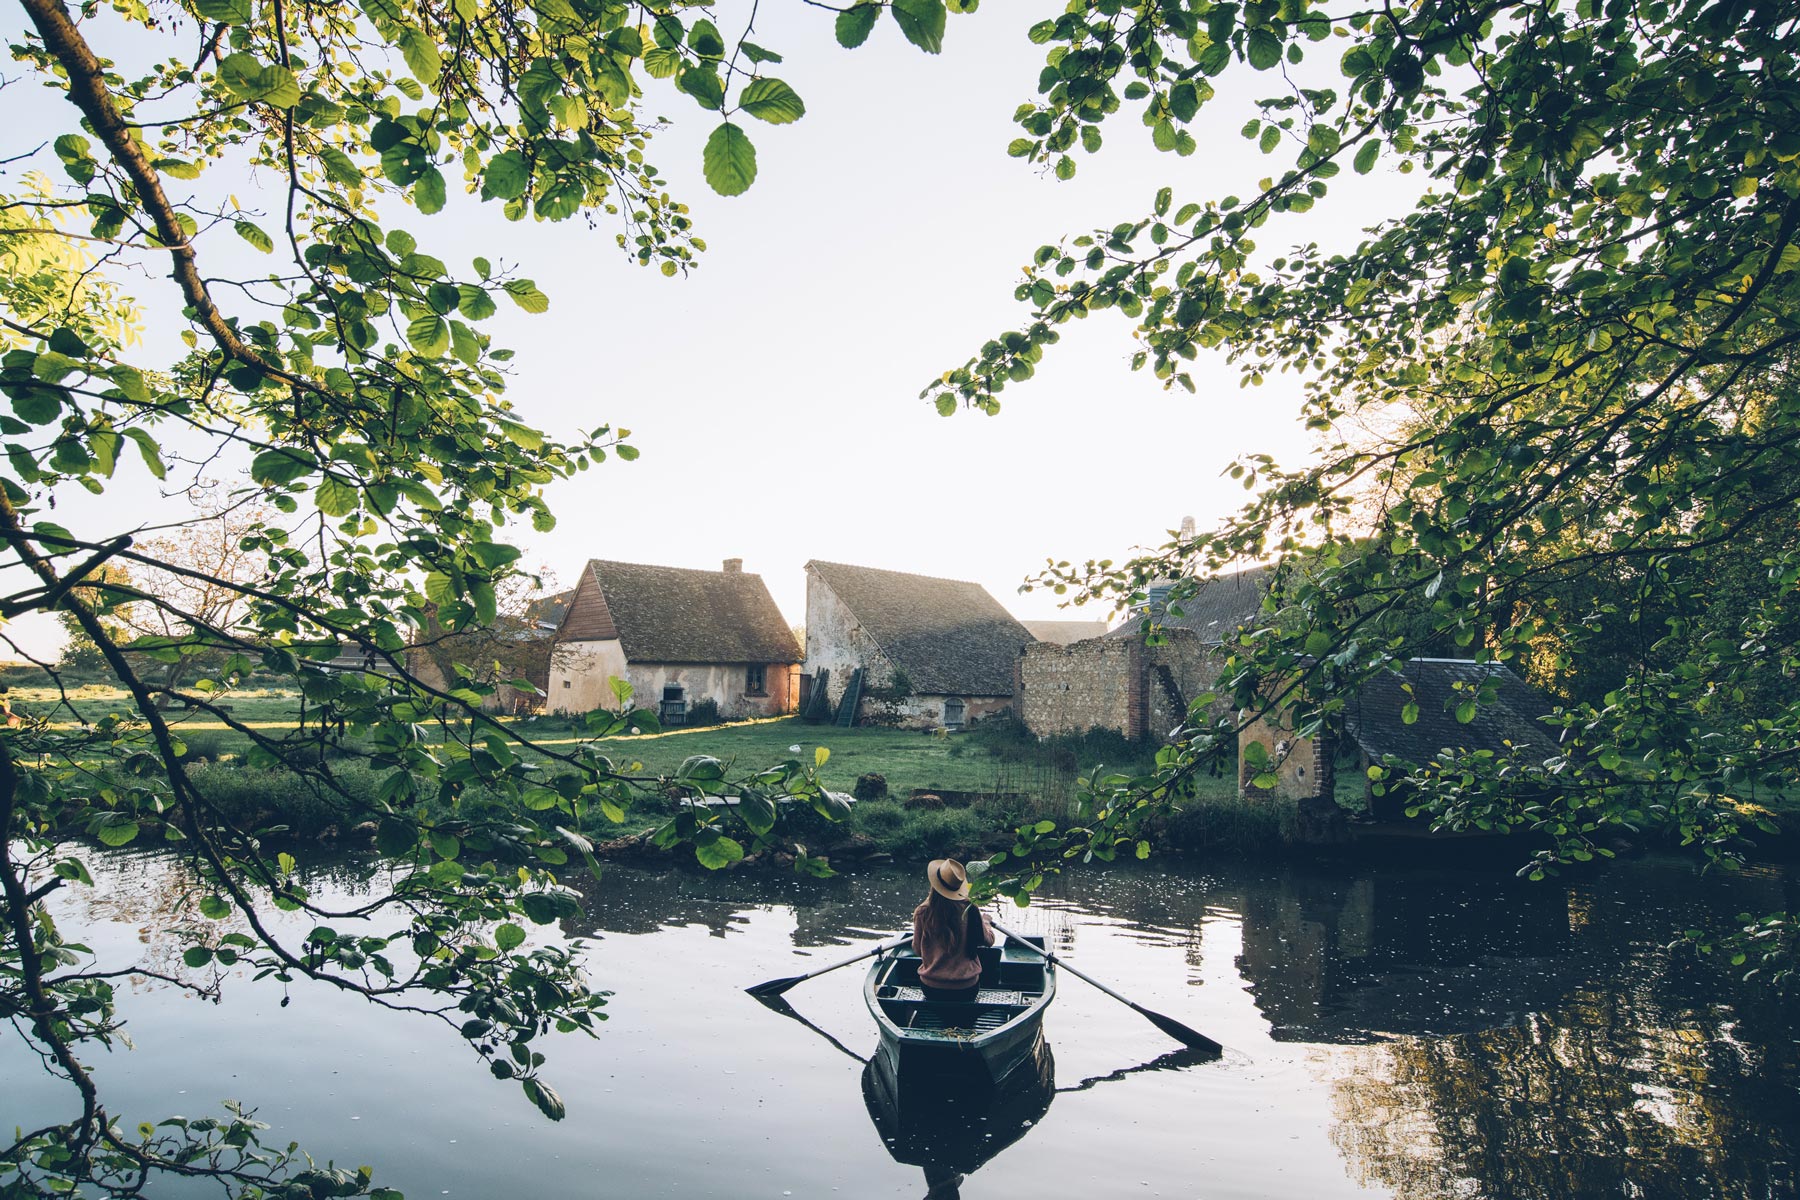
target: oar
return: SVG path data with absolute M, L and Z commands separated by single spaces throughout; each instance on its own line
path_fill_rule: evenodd
M 779 995 L 797 984 L 905 944 L 911 940 L 911 933 L 906 933 L 885 941 L 852 957 L 801 975 L 773 979 L 745 989 L 752 996 L 761 997 Z
M 1077 970 L 1049 950 L 1040 947 L 994 920 L 992 927 L 1080 979 L 1131 1008 L 1169 1036 L 1194 1049 L 1222 1055 L 1223 1047 L 1219 1042 L 1173 1019 L 1137 1004 L 1104 984 Z

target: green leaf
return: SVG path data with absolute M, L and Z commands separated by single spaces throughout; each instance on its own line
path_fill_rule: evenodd
M 709 829 L 698 831 L 695 837 L 695 850 L 697 861 L 710 870 L 722 869 L 741 861 L 745 853 L 743 847 L 735 840 Z
M 473 321 L 483 320 L 493 315 L 497 310 L 491 295 L 484 289 L 476 285 L 464 284 L 459 286 L 459 295 L 458 308 L 462 315 Z
M 759 836 L 772 831 L 776 820 L 776 808 L 772 799 L 760 790 L 747 788 L 740 794 L 735 811 L 748 827 Z
M 246 53 L 234 53 L 219 63 L 219 78 L 228 91 L 247 101 L 265 103 L 277 108 L 288 109 L 298 103 L 301 94 L 297 80 L 291 71 L 279 65 L 263 63 L 253 55 Z
M 734 196 L 745 193 L 755 180 L 757 169 L 755 151 L 750 139 L 736 126 L 727 121 L 716 128 L 706 143 L 703 154 L 704 175 L 708 182 L 719 195 Z
M 154 477 L 160 480 L 166 477 L 167 469 L 161 457 L 159 448 L 151 436 L 145 429 L 130 426 L 123 431 L 124 435 L 137 444 L 141 456 L 147 468 Z
M 278 448 L 262 452 L 252 461 L 251 472 L 253 480 L 266 486 L 277 486 L 291 482 L 309 474 L 316 469 L 315 460 L 297 451 Z
M 859 3 L 838 15 L 835 22 L 835 34 L 837 42 L 844 48 L 853 49 L 859 47 L 867 40 L 879 17 L 880 7 L 872 3 Z
M 213 960 L 214 953 L 211 948 L 203 946 L 192 946 L 185 949 L 182 956 L 185 964 L 190 968 L 197 969 L 204 967 Z
M 346 187 L 359 187 L 363 182 L 362 173 L 348 154 L 335 146 L 325 146 L 318 152 L 328 178 Z
M 1475 700 L 1467 699 L 1457 705 L 1454 712 L 1455 719 L 1458 723 L 1467 724 L 1474 720 L 1479 710 Z
M 530 171 L 523 157 L 518 151 L 508 150 L 493 157 L 487 164 L 481 195 L 483 199 L 511 200 L 525 194 L 530 182 Z
M 1259 26 L 1248 30 L 1245 42 L 1245 53 L 1251 65 L 1258 70 L 1266 70 L 1278 65 L 1281 59 L 1282 44 L 1277 35 L 1265 26 Z
M 223 920 L 232 913 L 232 906 L 222 898 L 216 895 L 207 895 L 199 901 L 199 910 L 203 917 L 212 920 Z
M 943 0 L 892 0 L 891 13 L 907 40 L 929 54 L 938 54 L 941 50 L 946 21 L 946 12 Z
M 527 936 L 525 930 L 517 924 L 508 922 L 497 926 L 495 933 L 495 942 L 500 950 L 509 952 L 524 943 Z
M 504 289 L 520 308 L 529 313 L 540 314 L 548 310 L 549 298 L 538 289 L 533 281 L 521 279 L 507 282 L 503 285 Z
M 250 0 L 195 0 L 194 7 L 196 13 L 207 20 L 221 23 L 242 25 L 250 23 L 252 19 L 252 6 Z
M 564 1103 L 558 1094 L 547 1084 L 535 1078 L 526 1078 L 521 1082 L 526 1095 L 539 1110 L 552 1121 L 560 1121 L 564 1118 L 566 1111 Z
M 245 220 L 240 220 L 234 223 L 234 229 L 241 238 L 263 253 L 271 253 L 273 249 L 273 241 L 267 233 L 255 224 Z
M 751 115 L 773 124 L 784 124 L 799 120 L 806 113 L 803 101 L 786 83 L 778 79 L 769 78 L 754 80 L 743 89 L 739 101 L 740 107 Z
M 1358 150 L 1353 163 L 1354 170 L 1359 174 L 1366 174 L 1371 171 L 1380 153 L 1380 142 L 1372 138 Z
M 110 847 L 121 847 L 133 841 L 139 833 L 138 822 L 128 817 L 115 815 L 109 817 L 95 829 L 95 835 L 102 843 Z
M 400 36 L 399 45 L 410 72 L 421 83 L 435 86 L 442 73 L 443 67 L 442 58 L 434 38 L 420 29 L 408 26 Z
M 428 167 L 415 183 L 413 189 L 413 201 L 422 214 L 434 214 L 442 210 L 445 205 L 447 197 L 445 180 L 441 172 L 435 167 Z
M 337 517 L 345 516 L 359 508 L 360 494 L 358 488 L 332 474 L 327 473 L 316 491 L 314 499 L 321 512 L 328 516 Z
M 448 350 L 450 342 L 449 326 L 445 319 L 433 313 L 428 312 L 410 321 L 406 331 L 408 341 L 416 352 L 429 357 L 440 357 Z

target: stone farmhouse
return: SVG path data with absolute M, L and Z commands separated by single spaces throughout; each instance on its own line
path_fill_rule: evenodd
M 807 563 L 806 654 L 804 665 L 805 715 L 816 719 L 835 718 L 840 725 L 862 721 L 911 728 L 959 728 L 977 719 L 1012 707 L 1015 664 L 1022 649 L 1033 642 L 1032 635 L 977 583 L 813 560 Z
M 548 670 L 548 710 L 558 713 L 580 713 L 617 705 L 609 680 L 616 677 L 632 684 L 634 705 L 656 710 L 665 724 L 682 724 L 693 706 L 710 700 L 724 719 L 790 714 L 796 708 L 799 647 L 760 576 L 742 571 L 742 560 L 733 558 L 716 571 L 592 560 L 583 568 L 555 637 Z
M 1556 705 L 1551 697 L 1526 683 L 1503 664 L 1444 658 L 1415 658 L 1396 672 L 1369 679 L 1345 714 L 1341 738 L 1297 738 L 1278 713 L 1266 714 L 1239 731 L 1239 763 L 1245 763 L 1244 749 L 1252 742 L 1261 743 L 1275 767 L 1278 784 L 1265 790 L 1253 787 L 1251 771 L 1240 766 L 1240 793 L 1250 798 L 1271 797 L 1300 802 L 1335 795 L 1335 771 L 1340 747 L 1354 752 L 1365 782 L 1367 767 L 1391 755 L 1413 764 L 1427 763 L 1444 750 L 1463 752 L 1486 750 L 1502 755 L 1518 750 L 1528 762 L 1540 763 L 1556 754 L 1558 730 L 1542 721 Z M 1369 813 L 1380 820 L 1397 820 L 1402 816 L 1406 800 L 1391 790 L 1383 797 L 1367 796 Z M 1494 699 L 1480 705 L 1472 722 L 1458 722 L 1454 712 L 1459 701 L 1490 684 Z M 1418 704 L 1417 718 L 1409 725 L 1402 716 L 1408 701 Z
M 1063 644 L 1043 640 L 1026 647 L 1017 663 L 1017 717 L 1039 737 L 1084 733 L 1095 728 L 1114 730 L 1130 738 L 1161 740 L 1185 719 L 1191 700 L 1214 687 L 1224 658 L 1223 644 L 1258 617 L 1270 568 L 1256 567 L 1209 580 L 1169 612 L 1169 583 L 1151 587 L 1148 603 L 1104 636 Z M 1159 644 L 1146 645 L 1147 626 L 1162 634 Z

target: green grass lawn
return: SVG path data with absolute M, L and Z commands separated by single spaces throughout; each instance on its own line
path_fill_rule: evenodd
M 863 773 L 884 774 L 891 792 L 903 797 L 916 788 L 973 792 L 1037 792 L 1064 775 L 1046 764 L 996 756 L 967 734 L 936 734 L 863 727 L 849 729 L 809 724 L 791 717 L 729 725 L 672 730 L 660 734 L 610 738 L 599 743 L 621 768 L 633 774 L 672 775 L 687 756 L 707 754 L 726 761 L 731 774 L 762 768 L 796 756 L 810 762 L 818 746 L 832 752 L 820 775 L 829 789 L 848 792 Z M 275 689 L 243 689 L 220 699 L 235 721 L 271 734 L 293 726 L 298 712 L 298 693 Z M 247 750 L 247 740 L 210 714 L 169 710 L 169 722 L 185 740 L 224 756 Z M 110 713 L 130 713 L 127 695 L 117 686 L 94 684 L 70 690 L 70 698 L 83 720 L 94 721 Z M 549 749 L 570 748 L 581 739 L 572 721 L 555 717 L 517 722 L 518 733 Z M 27 711 L 46 712 L 57 698 L 53 688 L 19 687 L 10 692 L 15 703 Z M 65 709 L 49 714 L 56 723 L 73 726 L 76 718 Z
M 938 734 L 863 727 L 849 729 L 809 724 L 792 717 L 734 725 L 675 730 L 660 734 L 603 739 L 597 744 L 623 768 L 640 763 L 644 774 L 673 774 L 685 757 L 704 754 L 726 761 L 729 775 L 757 769 L 794 757 L 811 762 L 817 747 L 827 748 L 831 755 L 819 775 L 829 789 L 848 792 L 862 773 L 885 775 L 891 792 L 903 796 L 915 789 L 996 792 L 1032 791 L 1049 766 L 1004 760 L 963 734 Z M 540 740 L 550 745 L 573 741 L 574 734 L 553 734 Z M 520 731 L 537 740 L 528 722 Z

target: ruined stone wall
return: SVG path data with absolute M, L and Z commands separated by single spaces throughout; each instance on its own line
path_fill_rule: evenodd
M 1094 639 L 1069 645 L 1041 642 L 1025 646 L 1018 664 L 1015 711 L 1028 730 L 1041 737 L 1083 733 L 1092 728 L 1114 729 L 1132 736 L 1142 736 L 1143 647 L 1133 639 Z
M 1266 714 L 1247 725 L 1238 735 L 1240 794 L 1249 799 L 1265 798 L 1292 801 L 1331 796 L 1335 783 L 1333 765 L 1335 756 L 1330 740 L 1298 736 L 1284 725 L 1280 714 Z M 1248 763 L 1245 751 L 1252 742 L 1262 746 L 1272 767 L 1259 768 Z M 1260 772 L 1272 772 L 1278 780 L 1273 787 L 1258 788 L 1254 782 Z
M 1193 698 L 1213 688 L 1222 658 L 1220 651 L 1189 630 L 1172 630 L 1163 644 L 1148 647 L 1136 638 L 1096 638 L 1066 646 L 1040 642 L 1025 647 L 1016 672 L 1015 709 L 1028 729 L 1040 737 L 1083 733 L 1092 728 L 1112 729 L 1132 738 L 1162 739 L 1186 718 L 1186 708 Z

